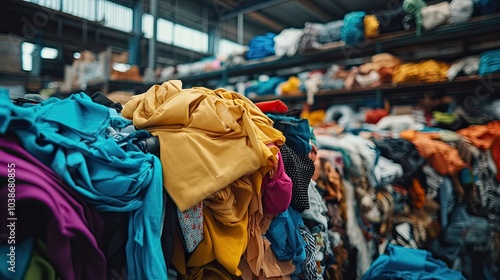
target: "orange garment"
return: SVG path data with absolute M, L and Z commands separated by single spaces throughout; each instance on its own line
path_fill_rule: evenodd
M 437 133 L 428 133 L 418 132 L 414 130 L 407 130 L 400 133 L 401 138 L 405 139 L 413 143 L 423 158 L 427 160 L 433 168 L 441 175 L 455 175 L 468 165 L 459 156 L 458 150 L 447 144 L 439 140 L 441 136 Z
M 457 133 L 469 139 L 476 147 L 486 150 L 490 148 L 497 137 L 500 136 L 500 121 L 494 121 L 484 125 L 478 125 L 470 126 L 461 130 L 457 131 Z
M 434 82 L 443 82 L 447 81 L 447 72 L 449 68 L 448 64 L 443 62 L 439 62 L 434 60 L 427 60 L 417 63 L 405 63 L 400 65 L 396 67 L 393 73 L 393 83 L 400 84 L 406 83 L 423 82 L 431 83 Z
M 296 268 L 289 262 L 278 261 L 275 256 L 270 247 L 269 241 L 265 240 L 263 236 L 266 232 L 270 224 L 270 219 L 264 216 L 263 211 L 261 195 L 260 191 L 254 191 L 248 210 L 249 215 L 248 230 L 248 244 L 245 252 L 240 261 L 239 268 L 242 272 L 243 279 L 290 279 L 285 276 L 290 275 Z M 262 169 L 258 172 L 255 172 L 250 176 L 254 186 L 260 190 L 263 176 L 267 171 Z
M 418 209 L 422 209 L 424 205 L 426 196 L 425 195 L 425 191 L 421 185 L 421 184 L 417 178 L 413 178 L 412 183 L 408 191 L 410 195 L 411 203 L 413 207 Z

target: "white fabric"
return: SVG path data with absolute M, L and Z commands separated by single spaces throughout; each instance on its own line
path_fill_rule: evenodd
M 393 162 L 385 157 L 380 156 L 374 169 L 374 174 L 377 182 L 376 186 L 382 186 L 394 183 L 395 181 L 403 176 L 403 170 L 401 165 Z
M 450 16 L 448 19 L 448 23 L 452 24 L 461 23 L 465 22 L 469 20 L 474 10 L 474 5 L 473 0 L 452 0 L 450 4 L 449 3 L 450 12 Z
M 348 236 L 350 243 L 358 249 L 357 260 L 357 275 L 362 275 L 369 269 L 372 259 L 373 248 L 368 243 L 363 234 L 362 230 L 359 225 L 356 217 L 357 217 L 356 213 L 357 203 L 354 197 L 354 189 L 352 185 L 347 180 L 343 180 L 344 189 L 345 191 L 346 209 L 347 215 L 346 232 Z
M 317 72 L 313 74 L 304 82 L 306 89 L 307 98 L 307 102 L 310 106 L 314 104 L 314 96 L 318 91 L 319 90 L 319 86 L 323 78 L 323 74 L 319 72 Z
M 338 120 L 338 124 L 345 128 L 350 127 L 352 123 L 356 121 L 356 114 L 352 107 L 345 105 L 332 105 L 326 110 L 325 115 L 325 122 L 329 122 L 333 121 L 333 117 L 336 113 L 340 113 L 342 115 L 340 119 Z
M 304 33 L 303 29 L 289 28 L 290 29 L 285 29 L 278 35 L 274 37 L 275 49 L 275 55 L 279 57 L 285 56 L 292 56 L 296 54 L 298 49 L 299 42 Z
M 447 75 L 449 81 L 453 81 L 457 75 L 461 72 L 462 72 L 466 75 L 468 75 L 477 74 L 479 70 L 480 56 L 471 56 L 460 59 L 452 64 L 448 70 Z
M 425 30 L 431 30 L 439 26 L 445 24 L 448 19 L 450 15 L 450 8 L 448 2 L 441 2 L 441 3 L 433 5 L 422 7 L 421 11 L 422 17 L 422 25 Z
M 370 73 L 366 75 L 363 75 L 359 74 L 355 76 L 355 80 L 361 85 L 359 86 L 365 87 L 370 85 L 380 80 L 380 74 L 376 71 L 370 71 Z
M 390 115 L 382 118 L 376 125 L 379 129 L 390 130 L 397 134 L 398 133 L 404 130 L 412 129 L 415 130 L 422 130 L 425 126 L 421 123 L 416 122 L 414 118 L 410 115 L 396 115 L 394 116 Z
M 328 229 L 328 220 L 326 214 L 328 210 L 323 200 L 321 195 L 317 189 L 316 184 L 312 179 L 309 184 L 308 191 L 308 195 L 310 208 L 301 213 L 301 215 L 304 219 L 308 219 L 316 222 L 323 225 L 323 229 Z

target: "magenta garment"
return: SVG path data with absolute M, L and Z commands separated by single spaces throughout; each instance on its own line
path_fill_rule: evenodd
M 292 189 L 293 185 L 292 181 L 289 176 L 285 173 L 284 169 L 284 165 L 281 153 L 277 153 L 278 161 L 278 167 L 276 173 L 272 179 L 270 179 L 269 173 L 264 176 L 261 189 L 262 189 L 262 198 L 263 208 L 264 212 L 270 215 L 277 215 L 285 211 L 289 206 L 291 201 L 292 195 Z
M 83 199 L 61 182 L 55 173 L 27 152 L 18 144 L 9 139 L 0 138 L 0 179 L 2 183 L 0 189 L 1 205 L 6 206 L 0 208 L 0 219 L 5 222 L 8 214 L 7 203 L 8 187 L 2 182 L 7 182 L 8 163 L 15 163 L 15 194 L 16 202 L 15 213 L 17 218 L 16 225 L 16 241 L 20 242 L 26 237 L 35 236 L 45 242 L 49 255 L 48 261 L 52 263 L 61 279 L 69 280 L 78 279 L 106 279 L 106 259 L 98 245 L 103 229 L 103 223 L 100 217 L 87 205 Z M 6 241 L 2 235 L 2 243 Z M 6 230 L 3 226 L 1 232 Z

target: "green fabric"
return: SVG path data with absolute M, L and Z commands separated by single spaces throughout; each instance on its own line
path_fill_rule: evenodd
M 457 115 L 454 113 L 447 113 L 436 111 L 435 110 L 432 114 L 435 121 L 439 122 L 438 123 L 450 125 L 455 123 L 457 120 Z
M 421 8 L 422 8 L 428 5 L 422 0 L 405 0 L 403 3 L 403 9 L 406 13 L 414 16 L 416 25 L 416 32 L 417 36 L 420 36 L 422 27 L 422 19 Z
M 52 264 L 46 259 L 48 252 L 45 243 L 38 239 L 32 256 L 30 264 L 25 275 L 25 280 L 58 280 L 60 279 L 57 275 L 56 271 Z

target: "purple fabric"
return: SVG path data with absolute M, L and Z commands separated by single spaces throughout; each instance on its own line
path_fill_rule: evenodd
M 16 200 L 15 215 L 17 219 L 16 224 L 16 241 L 19 242 L 29 236 L 35 236 L 45 241 L 49 254 L 48 260 L 53 264 L 60 277 L 67 280 L 80 279 L 106 279 L 106 259 L 98 244 L 103 230 L 103 224 L 101 218 L 92 209 L 88 207 L 84 200 L 61 182 L 55 173 L 27 152 L 18 144 L 9 139 L 0 138 L 0 178 L 1 182 L 7 182 L 8 163 L 15 163 L 15 196 Z M 5 205 L 0 210 L 0 220 L 6 221 L 8 213 L 7 203 L 8 187 L 2 183 L 0 189 L 1 205 Z M 2 243 L 6 241 L 2 235 Z M 6 230 L 3 226 L 1 231 Z
M 292 181 L 289 176 L 285 173 L 284 169 L 284 165 L 281 153 L 278 153 L 277 156 L 279 160 L 278 164 L 278 168 L 274 177 L 271 180 L 268 172 L 264 177 L 262 184 L 262 193 L 263 210 L 268 214 L 273 215 L 277 215 L 285 211 L 289 206 L 291 201 L 292 195 L 292 189 L 293 185 Z

